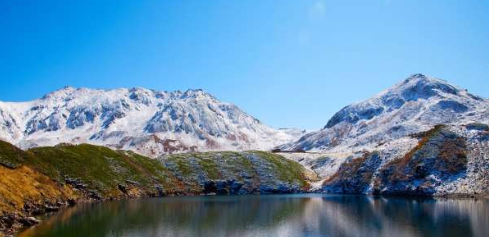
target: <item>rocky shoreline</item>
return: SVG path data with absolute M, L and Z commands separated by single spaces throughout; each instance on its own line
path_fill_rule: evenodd
M 268 190 L 264 192 L 257 191 L 249 193 L 235 193 L 211 192 L 207 191 L 199 194 L 192 193 L 184 194 L 181 193 L 169 195 L 156 195 L 148 194 L 140 196 L 127 196 L 123 198 L 117 197 L 118 198 L 90 199 L 83 198 L 76 200 L 70 199 L 64 202 L 51 203 L 47 204 L 26 204 L 25 210 L 21 212 L 10 213 L 0 216 L 0 236 L 10 237 L 23 229 L 39 224 L 42 220 L 38 217 L 51 213 L 59 212 L 61 209 L 68 208 L 81 203 L 91 203 L 113 201 L 128 199 L 149 198 L 158 198 L 176 196 L 195 196 L 230 195 L 257 195 L 280 194 L 293 194 L 308 193 L 308 191 L 296 190 L 289 190 L 285 191 L 281 190 Z
M 52 204 L 37 205 L 31 204 L 28 208 L 29 210 L 22 213 L 10 213 L 0 216 L 0 237 L 2 233 L 6 236 L 12 236 L 20 230 L 24 228 L 30 227 L 40 223 L 40 220 L 36 217 L 51 213 L 56 212 L 63 208 L 75 205 L 76 201 L 73 200 L 69 202 L 60 202 Z

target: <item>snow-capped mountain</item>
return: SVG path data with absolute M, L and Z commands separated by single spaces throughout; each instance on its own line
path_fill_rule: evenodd
M 489 160 L 487 156 L 489 152 L 489 100 L 472 95 L 465 90 L 449 84 L 445 81 L 419 74 L 415 74 L 389 89 L 365 101 L 347 106 L 334 115 L 323 129 L 307 134 L 295 142 L 280 146 L 278 149 L 292 151 L 303 150 L 316 152 L 300 153 L 288 152 L 283 155 L 298 162 L 315 171 L 322 180 L 313 184 L 313 189 L 322 192 L 337 193 L 403 194 L 430 195 L 487 194 Z
M 334 115 L 323 129 L 307 134 L 297 141 L 280 147 L 283 150 L 300 150 L 337 152 L 370 149 L 374 146 L 382 144 L 433 128 L 436 124 L 464 124 L 472 122 L 487 122 L 489 118 L 489 101 L 469 93 L 465 90 L 452 85 L 445 81 L 420 74 L 415 74 L 387 90 L 365 101 L 347 106 Z
M 27 102 L 0 102 L 0 138 L 24 148 L 65 143 L 88 143 L 108 146 L 114 148 L 131 150 L 154 157 L 174 152 L 217 150 L 243 150 L 256 149 L 265 150 L 293 140 L 304 134 L 295 130 L 277 130 L 269 127 L 244 112 L 233 104 L 222 102 L 202 90 L 163 92 L 140 88 L 105 90 L 66 87 L 36 100 Z

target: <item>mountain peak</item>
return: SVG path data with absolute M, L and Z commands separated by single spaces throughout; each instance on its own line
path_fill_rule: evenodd
M 423 74 L 414 74 L 409 77 L 401 82 L 380 94 L 381 97 L 396 97 L 400 100 L 409 101 L 415 101 L 419 99 L 427 99 L 435 96 L 440 97 L 454 96 L 458 96 L 462 94 L 464 90 L 455 86 L 444 80 L 432 77 L 427 76 Z
M 429 76 L 424 74 L 418 73 L 417 73 L 409 76 L 409 77 L 397 84 L 397 86 L 409 85 L 418 84 L 429 84 L 438 83 L 445 84 L 449 84 L 449 83 L 443 80 L 432 77 Z
M 399 83 L 395 86 L 394 87 L 398 86 L 418 84 L 426 84 L 424 85 L 431 84 L 444 84 L 449 85 L 453 87 L 450 83 L 444 80 L 426 75 L 425 74 L 417 73 L 418 74 L 413 74 L 411 75 L 407 78 Z
M 362 120 L 369 120 L 384 113 L 387 113 L 399 109 L 407 103 L 412 101 L 449 98 L 466 96 L 462 90 L 440 79 L 430 77 L 423 74 L 414 74 L 390 88 L 371 98 L 364 101 L 347 106 L 334 115 L 328 122 L 324 128 L 330 128 L 341 122 L 348 122 L 353 124 Z
M 429 77 L 424 74 L 420 73 L 414 73 L 416 74 L 411 74 L 413 75 L 409 76 L 407 80 L 419 78 L 423 79 L 427 79 Z
M 480 111 L 487 111 L 488 101 L 469 93 L 464 89 L 454 86 L 444 80 L 427 76 L 423 74 L 414 74 L 406 79 L 377 95 L 366 100 L 346 106 L 331 117 L 324 128 L 318 132 L 306 135 L 295 143 L 283 147 L 299 148 L 304 150 L 317 149 L 330 149 L 341 144 L 347 147 L 352 147 L 373 142 L 387 142 L 393 139 L 420 132 L 428 129 L 438 124 L 459 124 L 482 120 L 486 115 Z
M 189 89 L 182 94 L 182 98 L 203 98 L 205 97 L 214 99 L 216 98 L 202 89 Z
M 133 88 L 128 88 L 128 91 L 131 92 L 145 92 L 152 91 L 154 90 L 147 89 L 143 87 L 131 87 Z
M 46 98 L 58 95 L 68 94 L 73 92 L 74 91 L 78 89 L 68 85 L 61 88 L 46 94 L 46 95 L 43 96 L 43 98 Z
M 167 153 L 200 150 L 234 150 L 267 149 L 297 139 L 301 134 L 278 130 L 268 127 L 232 104 L 220 101 L 202 89 L 193 89 L 183 92 L 179 91 L 167 92 L 142 88 L 96 89 L 65 87 L 45 96 L 41 99 L 26 103 L 10 103 L 5 113 L 0 113 L 0 137 L 25 148 L 46 145 L 55 145 L 60 142 L 73 143 L 88 143 L 108 146 L 119 149 L 127 149 L 151 156 L 158 156 Z

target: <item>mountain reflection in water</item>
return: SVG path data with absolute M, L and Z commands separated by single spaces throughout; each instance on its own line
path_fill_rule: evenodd
M 69 208 L 45 219 L 40 225 L 20 233 L 20 237 L 142 237 L 152 236 L 159 237 L 248 237 L 314 237 L 318 236 L 347 237 L 384 236 L 388 237 L 435 236 L 443 237 L 458 236 L 486 236 L 489 231 L 489 200 L 459 199 L 423 199 L 383 197 L 327 195 L 302 195 L 238 196 L 194 197 L 172 197 L 156 199 L 144 199 L 92 204 L 84 204 Z

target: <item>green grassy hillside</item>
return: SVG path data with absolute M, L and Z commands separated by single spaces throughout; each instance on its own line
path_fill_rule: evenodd
M 40 147 L 24 151 L 8 143 L 0 141 L 0 203 L 0 232 L 15 229 L 19 226 L 31 224 L 26 222 L 28 216 L 43 213 L 50 210 L 55 210 L 61 206 L 80 201 L 117 199 L 137 197 L 176 195 L 221 194 L 279 193 L 293 193 L 307 190 L 308 185 L 307 179 L 314 176 L 300 165 L 281 156 L 260 151 L 238 152 L 214 152 L 177 154 L 158 160 L 146 157 L 127 151 L 115 151 L 105 147 L 84 144 L 80 145 L 60 145 L 53 147 Z
M 171 155 L 162 159 L 162 163 L 192 192 L 217 193 L 229 194 L 254 193 L 290 193 L 303 191 L 308 188 L 308 183 L 306 180 L 315 176 L 304 169 L 300 164 L 286 159 L 279 155 L 258 151 L 249 151 L 247 152 L 212 152 L 179 154 Z
M 101 197 L 115 197 L 126 194 L 137 196 L 143 194 L 154 195 L 175 193 L 172 183 L 177 182 L 168 171 L 158 161 L 129 152 L 119 151 L 115 151 L 108 148 L 91 145 L 83 144 L 81 145 L 67 145 L 52 147 L 42 147 L 29 150 L 33 155 L 34 159 L 29 159 L 28 164 L 44 174 L 61 183 L 65 182 L 72 183 L 78 186 L 94 192 Z M 131 188 L 133 193 L 130 192 Z

